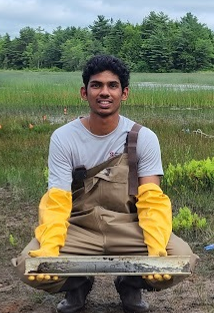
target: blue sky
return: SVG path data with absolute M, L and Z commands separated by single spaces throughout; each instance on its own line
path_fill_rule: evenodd
M 19 35 L 19 29 L 29 26 L 35 29 L 40 26 L 46 31 L 50 33 L 59 26 L 63 28 L 70 26 L 81 27 L 87 27 L 92 24 L 96 20 L 98 15 L 104 15 L 107 19 L 113 18 L 114 22 L 119 19 L 124 22 L 128 21 L 133 24 L 141 23 L 144 18 L 148 16 L 151 11 L 162 12 L 169 16 L 170 19 L 179 20 L 188 12 L 190 12 L 197 17 L 199 22 L 205 24 L 214 31 L 214 0 L 179 0 L 175 1 L 169 0 L 148 0 L 150 1 L 139 0 L 75 0 L 0 0 L 0 35 L 5 35 L 6 32 L 14 37 Z

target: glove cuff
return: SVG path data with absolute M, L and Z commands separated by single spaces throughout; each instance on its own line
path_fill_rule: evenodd
M 154 183 L 149 183 L 141 185 L 138 188 L 138 193 L 137 198 L 144 193 L 148 191 L 158 191 L 162 193 L 162 189 L 157 185 Z

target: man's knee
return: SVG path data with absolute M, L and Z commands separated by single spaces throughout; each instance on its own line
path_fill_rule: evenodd
M 38 241 L 34 238 L 24 249 L 18 257 L 12 259 L 12 263 L 14 266 L 16 270 L 17 274 L 21 281 L 30 286 L 37 289 L 46 291 L 50 293 L 55 293 L 59 291 L 64 284 L 66 280 L 65 278 L 61 278 L 60 277 L 58 281 L 51 281 L 53 280 L 47 281 L 37 281 L 36 279 L 32 281 L 28 279 L 28 275 L 25 275 L 25 261 L 29 256 L 28 254 L 30 250 L 35 250 L 39 249 L 39 245 Z
M 169 256 L 178 255 L 186 255 L 190 256 L 190 270 L 193 271 L 198 257 L 196 254 L 194 254 L 189 244 L 179 237 L 172 233 L 166 249 Z
M 192 250 L 189 245 L 189 244 L 179 237 L 172 233 L 167 246 L 166 248 L 168 256 L 169 255 L 189 255 L 193 254 Z
M 30 284 L 30 282 L 25 274 L 25 259 L 29 257 L 28 253 L 30 249 L 31 251 L 31 247 L 37 247 L 38 245 L 37 240 L 36 242 L 34 238 L 24 249 L 16 258 L 14 258 L 11 260 L 14 267 L 15 267 L 17 274 L 21 280 L 25 283 Z

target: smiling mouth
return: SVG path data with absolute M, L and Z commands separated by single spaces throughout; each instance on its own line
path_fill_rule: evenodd
M 111 101 L 101 100 L 99 100 L 98 103 L 100 107 L 104 108 L 108 108 L 112 103 Z

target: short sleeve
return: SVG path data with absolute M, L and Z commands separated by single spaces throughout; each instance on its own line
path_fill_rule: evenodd
M 49 189 L 53 187 L 61 189 L 67 191 L 71 191 L 72 175 L 72 157 L 68 152 L 65 147 L 63 147 L 62 143 L 56 133 L 55 131 L 51 136 L 49 148 L 48 164 L 49 172 L 48 183 L 48 187 Z
M 163 174 L 160 145 L 157 136 L 153 131 L 148 128 L 144 127 L 143 126 L 139 132 L 137 144 L 137 148 L 138 168 L 138 177 L 142 177 L 149 176 L 158 175 L 162 176 Z

